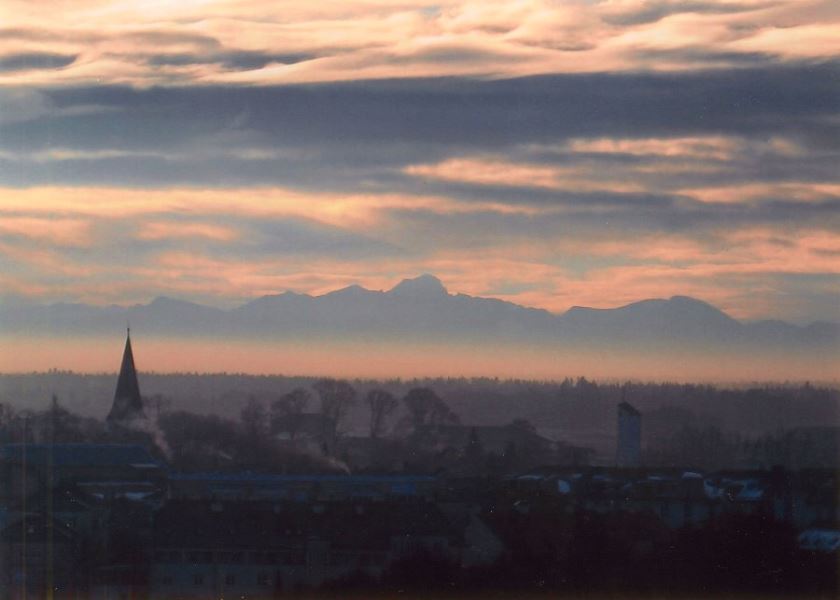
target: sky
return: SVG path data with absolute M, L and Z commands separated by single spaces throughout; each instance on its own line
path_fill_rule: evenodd
M 58 1 L 4 0 L 0 5 L 0 288 L 4 297 L 42 302 L 135 303 L 166 295 L 225 307 L 286 290 L 319 294 L 352 284 L 382 290 L 419 273 L 437 274 L 450 290 L 563 312 L 572 306 L 612 307 L 647 298 L 687 295 L 703 299 L 741 320 L 777 318 L 800 324 L 840 318 L 840 2 L 804 0 L 488 0 L 457 2 L 354 0 L 308 2 L 180 0 Z

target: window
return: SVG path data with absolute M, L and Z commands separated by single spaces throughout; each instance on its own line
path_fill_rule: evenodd
M 194 574 L 193 579 L 194 585 L 199 586 L 203 585 L 204 583 L 204 578 L 203 574 Z
M 161 581 L 162 585 L 172 585 L 173 583 L 173 579 L 172 575 L 166 575 L 162 576 Z
M 259 573 L 257 579 L 257 583 L 261 586 L 265 586 L 269 585 L 269 575 L 266 573 Z
M 227 574 L 225 577 L 225 585 L 228 586 L 232 586 L 236 584 L 236 576 L 233 574 Z

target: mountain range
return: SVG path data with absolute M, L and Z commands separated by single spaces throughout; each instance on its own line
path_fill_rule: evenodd
M 128 324 L 143 334 L 165 336 L 226 336 L 245 339 L 379 339 L 433 342 L 466 341 L 590 347 L 666 348 L 676 345 L 709 351 L 732 350 L 779 354 L 816 352 L 823 356 L 840 354 L 840 324 L 820 321 L 803 327 L 780 321 L 740 322 L 704 301 L 684 296 L 646 300 L 611 309 L 574 307 L 561 315 L 496 299 L 449 293 L 440 280 L 430 274 L 405 280 L 388 291 L 373 291 L 355 285 L 318 296 L 289 292 L 261 297 L 230 310 L 164 297 L 133 306 L 98 306 L 64 303 L 37 305 L 22 303 L 0 303 L 0 334 L 27 335 L 112 335 Z

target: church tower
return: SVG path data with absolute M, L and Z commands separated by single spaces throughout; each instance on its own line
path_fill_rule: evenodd
M 130 339 L 130 329 L 127 329 L 127 337 L 119 375 L 112 406 L 107 418 L 107 423 L 118 423 L 145 417 L 144 413 Z

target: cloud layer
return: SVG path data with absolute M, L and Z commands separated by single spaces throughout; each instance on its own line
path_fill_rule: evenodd
M 661 0 L 549 1 L 268 3 L 264 2 L 8 2 L 0 7 L 0 284 L 10 301 L 19 294 L 47 301 L 138 302 L 164 293 L 193 299 L 224 298 L 230 303 L 288 289 L 318 294 L 353 282 L 383 290 L 407 275 L 433 271 L 453 290 L 562 311 L 573 305 L 612 306 L 649 297 L 683 294 L 704 298 L 740 319 L 781 318 L 797 322 L 840 319 L 840 84 L 840 12 L 835 1 L 736 0 L 721 2 Z
M 131 84 L 137 86 L 200 84 L 275 84 L 439 76 L 510 77 L 553 73 L 726 68 L 771 61 L 824 60 L 840 52 L 837 30 L 840 17 L 834 0 L 580 0 L 380 1 L 332 0 L 315 3 L 277 3 L 259 0 L 183 2 L 97 1 L 72 2 L 8 0 L 0 10 L 0 20 L 4 25 L 0 46 L 0 83 L 47 85 Z

